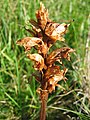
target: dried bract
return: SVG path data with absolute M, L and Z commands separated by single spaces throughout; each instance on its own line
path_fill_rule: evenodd
M 35 33 L 40 33 L 41 31 L 41 30 L 38 24 L 35 20 L 31 20 L 29 21 L 31 24 L 32 28 Z
M 42 3 L 40 5 L 40 9 L 36 12 L 36 16 L 38 23 L 38 25 L 42 28 L 40 29 L 44 30 L 48 20 L 48 9 L 47 11 Z
M 27 54 L 27 57 L 35 62 L 34 66 L 35 70 L 37 70 L 42 71 L 42 70 L 45 66 L 44 62 L 44 58 L 40 55 L 36 53 L 34 54 Z

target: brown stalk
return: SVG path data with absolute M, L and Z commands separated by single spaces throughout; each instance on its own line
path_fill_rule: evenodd
M 44 83 L 44 78 L 43 78 L 45 70 L 42 70 L 41 75 L 41 86 L 40 95 L 41 103 L 40 116 L 40 120 L 45 120 L 46 118 L 46 110 L 47 106 L 48 94 L 49 94 L 47 90 L 46 91 L 46 86 L 47 88 L 45 81 Z M 46 54 L 44 55 L 42 53 L 43 58 L 44 56 L 44 60 L 45 62 L 45 58 Z M 44 35 L 43 38 L 44 40 Z
M 41 92 L 41 107 L 40 116 L 40 120 L 45 120 L 46 118 L 46 112 L 47 104 L 48 96 L 48 92 L 44 90 Z

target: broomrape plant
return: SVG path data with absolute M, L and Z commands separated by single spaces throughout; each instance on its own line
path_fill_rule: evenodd
M 25 52 L 28 58 L 34 62 L 34 69 L 40 73 L 37 75 L 34 74 L 35 77 L 38 82 L 40 83 L 41 87 L 37 89 L 38 94 L 39 92 L 41 103 L 40 120 L 45 120 L 46 116 L 46 110 L 48 95 L 54 91 L 56 86 L 61 87 L 58 83 L 58 82 L 62 80 L 66 80 L 66 79 L 65 75 L 67 71 L 67 67 L 66 69 L 63 63 L 63 60 L 66 59 L 69 61 L 70 61 L 70 58 L 69 53 L 73 52 L 74 50 L 68 47 L 64 47 L 57 49 L 53 51 L 49 54 L 49 49 L 50 51 L 51 45 L 52 47 L 57 40 L 61 41 L 65 41 L 65 38 L 64 40 L 63 36 L 66 32 L 68 27 L 69 27 L 69 24 L 63 23 L 62 24 L 56 23 L 49 19 L 48 14 L 48 10 L 46 9 L 45 8 L 43 4 L 41 2 L 40 7 L 40 9 L 36 11 L 36 15 L 37 21 L 33 20 L 31 20 L 29 21 L 32 27 L 32 30 L 27 29 L 25 30 L 29 31 L 32 36 L 33 37 L 26 37 L 17 41 L 16 43 L 21 46 L 24 46 L 25 50 Z M 30 51 L 32 47 L 36 50 L 37 50 L 37 53 L 35 53 L 31 54 Z M 61 66 L 63 66 L 61 70 L 61 67 L 55 64 L 56 61 L 60 63 Z

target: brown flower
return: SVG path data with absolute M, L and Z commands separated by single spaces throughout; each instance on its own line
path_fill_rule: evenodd
M 70 25 L 68 24 L 63 23 L 61 24 L 52 22 L 48 22 L 46 26 L 45 33 L 50 39 L 52 44 L 53 43 L 57 41 L 57 40 L 64 41 L 65 39 L 61 36 L 64 35 L 66 33 L 67 27 Z
M 44 58 L 40 55 L 36 53 L 34 54 L 27 54 L 27 57 L 35 62 L 34 67 L 35 70 L 43 71 L 41 70 L 46 67 L 44 63 Z
M 49 92 L 50 93 L 55 90 L 55 87 L 59 85 L 57 83 L 63 79 L 65 79 L 65 75 L 67 71 L 67 69 L 64 69 L 64 70 L 60 70 L 59 66 L 52 66 L 51 68 L 48 69 L 51 69 L 49 70 L 50 71 L 50 73 L 48 73 L 48 76 L 45 74 L 46 76 L 45 76 L 48 81 L 47 81 L 47 88 L 46 88 Z M 50 71 L 51 70 L 51 71 Z M 48 72 L 48 71 L 47 71 Z M 53 71 L 54 71 L 54 72 Z M 48 78 L 48 79 L 47 78 Z
M 57 61 L 61 63 L 62 63 L 62 59 L 64 58 L 68 60 L 70 60 L 70 58 L 69 53 L 74 51 L 74 50 L 68 47 L 62 47 L 64 48 L 57 49 L 50 53 L 47 58 L 46 60 L 46 64 L 49 66 L 52 66 L 53 65 L 55 61 Z
M 42 40 L 40 38 L 34 37 L 25 37 L 25 38 L 18 40 L 16 43 L 21 46 L 25 46 L 24 47 L 26 51 L 30 50 L 33 46 L 40 46 L 38 45 L 42 44 Z

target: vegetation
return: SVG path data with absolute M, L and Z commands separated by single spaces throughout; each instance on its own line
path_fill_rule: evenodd
M 1 15 L 0 24 L 0 59 L 1 63 L 0 76 L 0 119 L 3 120 L 33 120 L 37 119 L 38 120 L 39 114 L 40 104 L 40 100 L 36 92 L 36 90 L 39 86 L 40 85 L 36 83 L 34 76 L 32 79 L 32 74 L 34 71 L 32 67 L 32 63 L 29 59 L 25 57 L 24 50 L 23 48 L 17 46 L 16 44 L 16 40 L 20 38 L 23 38 L 30 35 L 27 31 L 26 33 L 25 27 L 30 28 L 31 27 L 27 25 L 30 19 L 36 19 L 35 16 L 35 12 L 39 7 L 40 0 L 30 0 L 32 1 L 26 0 L 27 1 L 21 0 L 14 1 L 12 0 L 3 0 L 1 1 L 0 2 L 0 17 Z M 53 92 L 53 94 L 50 94 L 48 102 L 47 115 L 47 120 L 62 120 L 64 119 L 69 120 L 78 119 L 85 120 L 89 120 L 90 118 L 90 106 L 89 102 L 88 97 L 83 91 L 82 86 L 83 80 L 85 77 L 84 72 L 85 68 L 84 61 L 85 57 L 86 45 L 89 29 L 89 16 L 90 11 L 89 7 L 90 1 L 88 0 L 82 1 L 84 0 L 77 0 L 79 1 L 73 0 L 66 0 L 65 2 L 62 0 L 57 0 L 51 1 L 53 0 L 46 1 L 42 0 L 46 7 L 49 11 L 49 15 L 50 17 L 53 21 L 62 23 L 63 22 L 70 23 L 70 26 L 68 32 L 65 36 L 67 44 L 58 41 L 52 49 L 53 50 L 57 48 L 57 47 L 60 48 L 60 46 L 67 46 L 67 45 L 74 49 L 76 50 L 75 54 L 73 54 L 71 58 L 71 62 L 69 62 L 65 61 L 66 67 L 70 69 L 68 71 L 66 75 L 68 79 L 68 80 L 65 85 L 64 81 L 60 81 L 60 83 L 65 90 L 58 88 L 56 88 L 56 92 Z M 69 22 L 73 20 L 74 18 L 74 22 Z

